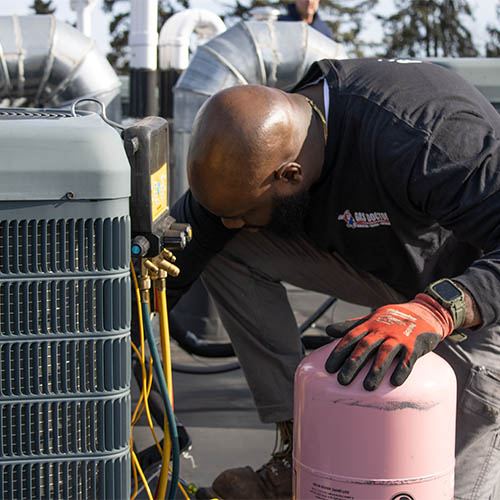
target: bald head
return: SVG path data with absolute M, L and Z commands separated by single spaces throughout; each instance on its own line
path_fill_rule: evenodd
M 192 180 L 203 169 L 209 169 L 212 175 L 223 176 L 225 182 L 242 181 L 248 182 L 258 169 L 278 157 L 284 158 L 293 154 L 293 105 L 287 94 L 279 90 L 261 86 L 240 86 L 221 91 L 208 100 L 200 110 L 195 120 L 188 156 L 188 174 Z
M 280 167 L 294 162 L 300 154 L 306 140 L 311 119 L 311 109 L 302 96 L 263 86 L 249 85 L 226 89 L 212 96 L 200 109 L 194 123 L 187 161 L 188 177 L 193 194 L 200 203 L 217 215 L 232 217 L 251 208 L 265 198 L 268 191 L 274 194 L 276 174 Z

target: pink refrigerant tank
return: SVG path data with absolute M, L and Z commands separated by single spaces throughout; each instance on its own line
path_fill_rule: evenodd
M 436 354 L 429 353 L 419 359 L 406 382 L 401 387 L 392 387 L 387 375 L 377 390 L 368 393 L 361 383 L 369 370 L 365 366 L 350 386 L 342 386 L 337 381 L 337 375 L 325 372 L 324 364 L 333 347 L 333 343 L 315 351 L 305 358 L 297 369 L 295 378 L 294 443 L 294 499 L 302 500 L 453 500 L 456 397 L 456 378 L 449 364 Z

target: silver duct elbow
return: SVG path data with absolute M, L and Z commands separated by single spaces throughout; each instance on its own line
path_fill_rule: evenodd
M 188 67 L 180 77 L 174 90 L 173 171 L 170 194 L 172 202 L 180 197 L 188 187 L 186 172 L 186 159 L 194 117 L 205 100 L 220 90 L 237 85 L 258 84 L 288 90 L 296 84 L 314 61 L 325 58 L 340 59 L 346 58 L 343 47 L 302 22 L 243 21 L 198 48 Z
M 121 118 L 120 94 L 120 81 L 106 58 L 97 50 L 93 41 L 68 24 L 57 20 L 52 15 L 15 16 L 0 16 L 0 106 L 18 106 L 65 108 L 77 99 L 86 97 L 98 99 L 107 106 L 109 117 L 115 120 Z M 92 103 L 80 105 L 80 109 L 91 109 Z

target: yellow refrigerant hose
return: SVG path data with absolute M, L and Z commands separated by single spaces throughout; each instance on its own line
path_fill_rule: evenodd
M 172 408 L 174 407 L 171 361 L 170 339 L 169 334 L 166 292 L 164 284 L 165 279 L 161 279 L 158 289 L 160 334 L 163 363 L 163 367 Z M 161 471 L 158 483 L 156 498 L 158 500 L 164 500 L 168 483 L 168 466 L 170 462 L 171 445 L 171 441 L 168 430 L 168 421 L 166 415 L 164 417 L 164 440 Z
M 140 293 L 136 276 L 135 271 L 132 266 L 132 274 L 135 287 L 135 291 L 138 308 L 138 315 L 140 334 L 140 351 L 132 342 L 132 348 L 136 353 L 141 364 L 142 376 L 142 380 L 141 395 L 135 410 L 132 416 L 132 427 L 138 421 L 143 411 L 145 410 L 149 427 L 150 427 L 155 443 L 160 453 L 162 452 L 160 444 L 155 432 L 149 407 L 148 398 L 152 386 L 153 370 L 153 360 L 150 356 L 149 363 L 149 375 L 147 375 L 148 371 L 146 367 L 145 352 L 144 326 L 143 323 L 142 310 L 140 306 Z
M 168 319 L 166 289 L 164 288 L 159 290 L 159 309 L 160 331 L 161 345 L 163 357 L 163 365 L 168 388 L 169 390 L 169 394 L 172 407 L 174 407 L 173 392 L 172 369 L 171 355 L 170 338 Z
M 140 352 L 135 345 L 131 345 L 138 356 L 142 370 L 142 386 L 141 396 L 132 417 L 132 427 L 138 420 L 144 410 L 147 412 L 148 422 L 157 446 L 162 456 L 162 466 L 155 496 L 155 500 L 164 500 L 168 485 L 168 475 L 172 443 L 167 415 L 165 412 L 164 427 L 164 445 L 162 450 L 156 437 L 149 409 L 148 400 L 152 382 L 152 361 L 150 357 L 149 377 L 146 368 L 144 338 L 144 324 L 143 311 L 144 301 L 149 302 L 149 292 L 141 289 L 138 282 L 134 267 L 131 264 L 131 272 L 134 282 L 139 314 L 139 324 L 141 337 L 141 347 Z M 167 274 L 162 269 L 156 277 L 158 296 L 158 306 L 161 344 L 163 363 L 163 370 L 169 398 L 173 408 L 173 390 L 169 328 L 165 281 Z M 138 472 L 143 482 L 149 498 L 152 500 L 151 492 L 136 456 L 132 448 L 133 438 L 131 433 L 131 449 L 135 488 L 131 500 L 135 498 L 138 490 L 137 481 Z M 177 485 L 185 498 L 189 500 L 189 497 L 179 481 Z M 147 297 L 141 296 L 141 292 L 148 293 Z M 176 267 L 166 264 L 169 269 Z M 142 278 L 140 283 L 145 284 Z
M 137 494 L 138 490 L 137 474 L 139 473 L 149 500 L 154 500 L 148 484 L 138 460 L 133 449 L 133 427 L 138 419 L 139 409 L 142 401 L 144 402 L 144 406 L 148 415 L 149 415 L 148 397 L 147 386 L 145 383 L 146 378 L 145 359 L 144 327 L 143 322 L 142 311 L 140 305 L 140 295 L 138 282 L 133 264 L 131 262 L 131 274 L 133 279 L 137 302 L 138 310 L 138 316 L 141 342 L 140 351 L 136 347 L 132 342 L 132 347 L 136 352 L 140 361 L 142 370 L 142 379 L 141 396 L 133 415 L 131 421 L 130 453 L 131 453 L 133 475 L 134 477 L 134 490 L 130 500 L 134 500 Z M 151 429 L 154 435 L 154 429 L 151 422 L 150 425 Z M 150 370 L 152 368 L 150 362 Z

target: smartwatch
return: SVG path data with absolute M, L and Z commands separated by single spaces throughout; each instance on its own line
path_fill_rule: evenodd
M 442 279 L 430 284 L 423 292 L 427 294 L 436 300 L 440 304 L 450 312 L 453 320 L 454 328 L 460 328 L 465 322 L 466 311 L 465 296 L 463 290 L 456 285 L 451 279 Z

